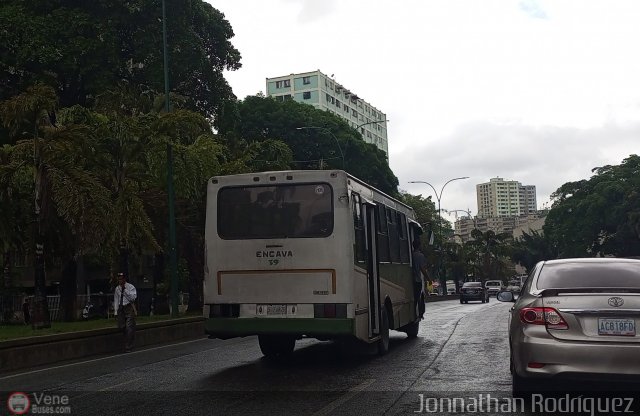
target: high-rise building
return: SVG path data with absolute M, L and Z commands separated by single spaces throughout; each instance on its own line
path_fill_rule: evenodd
M 332 112 L 345 120 L 360 132 L 365 142 L 372 143 L 388 154 L 387 123 L 386 114 L 362 99 L 355 93 L 340 84 L 330 77 L 317 70 L 310 72 L 294 74 L 266 79 L 266 92 L 267 96 L 280 100 L 292 99 L 298 102 L 312 105 L 317 108 Z
M 505 217 L 527 215 L 535 213 L 537 209 L 536 200 L 536 188 L 532 185 L 523 186 L 520 182 L 514 181 L 506 181 L 502 178 L 497 177 L 490 179 L 489 183 L 476 184 L 478 209 L 478 218 Z

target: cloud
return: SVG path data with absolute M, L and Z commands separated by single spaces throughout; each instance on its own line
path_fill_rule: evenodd
M 302 24 L 314 22 L 332 14 L 334 11 L 336 4 L 335 0 L 286 0 L 285 3 L 294 4 L 300 7 L 300 10 L 297 16 L 297 21 Z
M 523 0 L 518 4 L 520 8 L 524 13 L 533 18 L 542 19 L 547 19 L 548 17 L 546 12 L 542 8 L 540 4 L 535 0 Z
M 297 0 L 216 0 L 211 2 L 226 14 L 237 36 L 233 41 L 243 55 L 243 69 L 224 74 L 240 98 L 264 88 L 266 77 L 319 69 L 330 75 L 388 116 L 390 164 L 403 189 L 426 196 L 433 194 L 427 185 L 408 185 L 409 180 L 425 180 L 439 189 L 450 177 L 471 176 L 468 180 L 451 182 L 444 190 L 441 208 L 477 210 L 475 185 L 496 176 L 537 186 L 539 207 L 562 183 L 589 178 L 593 167 L 619 163 L 630 154 L 640 152 L 640 55 L 632 53 L 640 36 L 640 2 L 634 0 L 574 2 L 550 0 L 402 0 L 351 0 L 347 1 Z
M 585 129 L 551 126 L 533 126 L 516 123 L 509 124 L 481 121 L 461 125 L 450 134 L 439 140 L 415 146 L 390 155 L 390 165 L 400 181 L 401 188 L 415 194 L 431 195 L 432 191 L 427 185 L 406 184 L 412 180 L 423 180 L 429 182 L 440 192 L 442 186 L 448 179 L 463 176 L 470 176 L 470 179 L 448 185 L 442 196 L 442 207 L 448 209 L 470 209 L 475 214 L 477 210 L 474 185 L 486 182 L 493 177 L 519 181 L 524 185 L 536 185 L 537 201 L 540 208 L 549 200 L 549 196 L 564 183 L 589 178 L 593 168 L 609 164 L 620 164 L 625 157 L 640 151 L 637 144 L 640 137 L 640 123 L 606 124 L 597 128 Z

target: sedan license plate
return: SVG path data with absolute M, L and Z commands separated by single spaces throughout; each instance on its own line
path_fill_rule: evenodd
M 635 336 L 636 334 L 635 321 L 632 319 L 612 319 L 598 318 L 598 334 L 601 335 L 624 336 Z
M 287 305 L 281 304 L 258 304 L 256 310 L 257 315 L 265 315 L 269 316 L 276 315 L 287 315 Z

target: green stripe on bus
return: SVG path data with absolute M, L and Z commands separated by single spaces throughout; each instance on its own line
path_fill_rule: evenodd
M 306 318 L 291 319 L 283 318 L 211 318 L 205 320 L 205 332 L 210 334 L 220 333 L 238 335 L 248 335 L 274 333 L 282 333 L 312 335 L 352 335 L 354 332 L 353 326 L 354 322 L 352 319 Z

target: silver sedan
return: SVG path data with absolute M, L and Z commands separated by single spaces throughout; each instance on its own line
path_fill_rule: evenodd
M 552 260 L 538 263 L 525 282 L 517 300 L 512 292 L 500 292 L 497 297 L 499 301 L 516 302 L 510 312 L 509 325 L 509 336 L 513 395 L 542 389 L 546 381 L 561 379 L 631 381 L 640 381 L 640 335 L 637 330 L 637 325 L 640 321 L 640 260 L 604 258 Z

